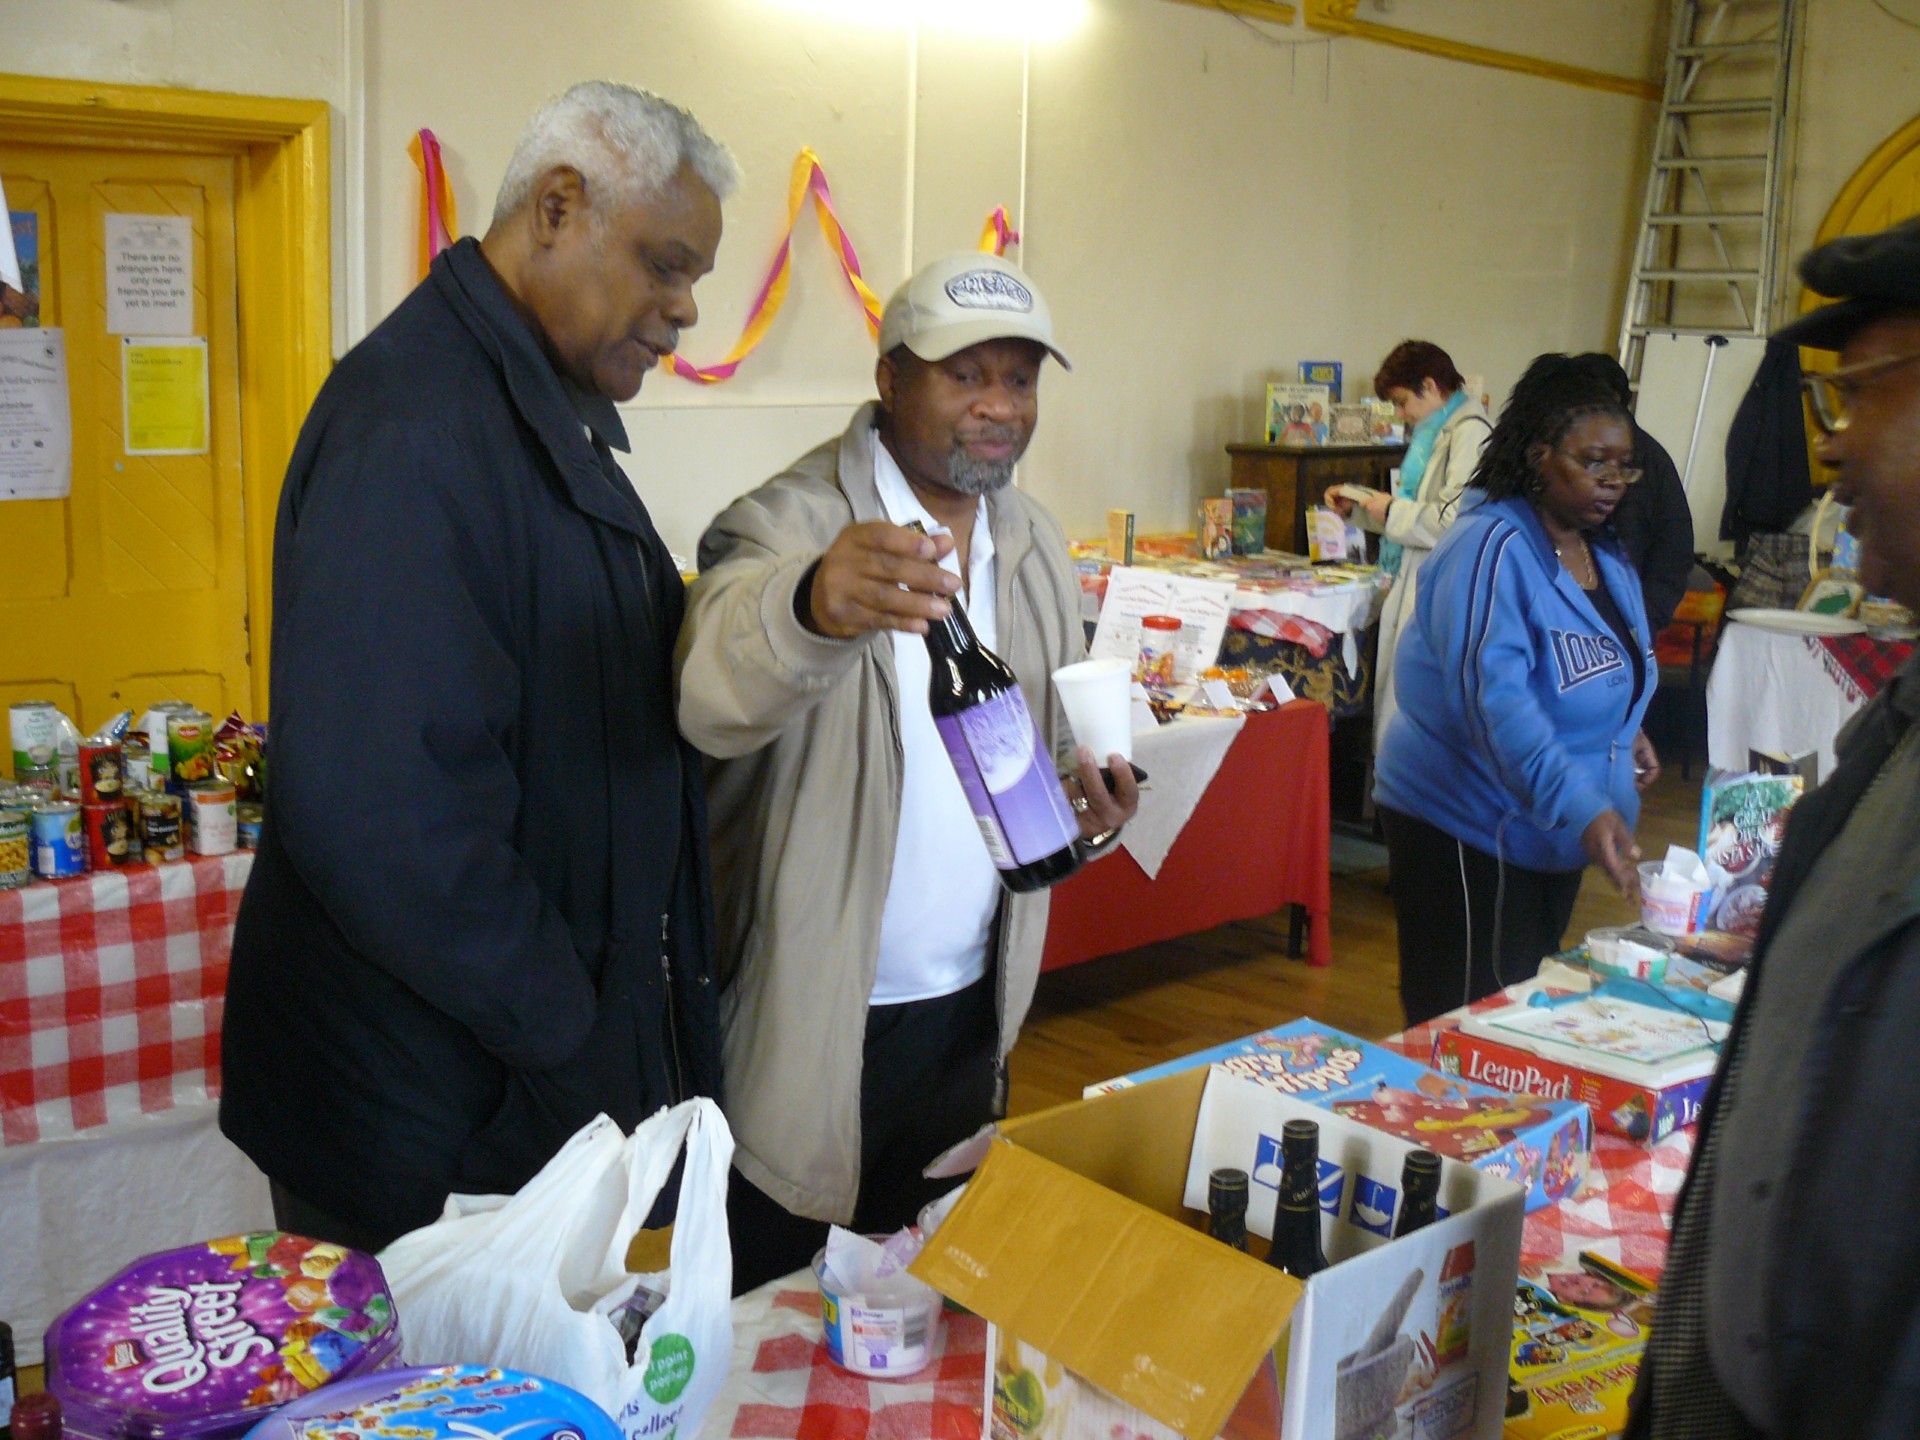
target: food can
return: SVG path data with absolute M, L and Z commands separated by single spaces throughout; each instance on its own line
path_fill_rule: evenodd
M 182 830 L 182 803 L 178 797 L 162 792 L 154 792 L 141 796 L 139 804 L 145 858 L 151 863 L 184 859 L 185 848 Z
M 10 705 L 10 733 L 15 777 L 20 779 L 25 768 L 52 765 L 56 755 L 59 713 L 55 704 L 47 701 L 23 701 Z
M 62 798 L 78 802 L 82 799 L 80 759 L 77 752 L 59 754 L 56 763 L 56 774 L 58 790 Z
M 179 793 L 185 794 L 187 788 L 214 778 L 214 729 L 211 715 L 198 709 L 169 713 L 166 720 L 169 784 Z
M 192 712 L 195 707 L 185 701 L 165 701 L 152 706 L 143 719 L 139 728 L 146 734 L 151 751 L 151 765 L 155 786 L 162 786 L 170 779 L 168 721 L 170 714 Z
M 205 781 L 190 785 L 182 800 L 188 847 L 198 855 L 220 855 L 232 852 L 237 846 L 237 793 L 234 786 L 225 781 Z
M 240 801 L 236 807 L 236 835 L 238 847 L 242 849 L 255 850 L 259 848 L 263 823 L 264 807 L 259 801 Z
M 78 752 L 80 790 L 83 803 L 96 804 L 119 803 L 125 796 L 125 768 L 122 747 L 117 742 L 81 742 Z
M 126 794 L 130 797 L 153 788 L 151 765 L 151 752 L 148 744 L 138 739 L 129 739 L 122 744 Z
M 124 800 L 82 806 L 90 866 L 95 871 L 122 868 L 134 858 L 132 837 L 133 817 Z
M 11 804 L 0 808 L 0 889 L 17 889 L 29 884 L 33 878 L 30 854 L 31 844 L 31 829 L 28 810 Z
M 87 853 L 80 805 L 70 802 L 55 801 L 38 805 L 31 814 L 30 821 L 33 845 L 32 868 L 37 875 L 49 879 L 62 879 L 86 873 Z

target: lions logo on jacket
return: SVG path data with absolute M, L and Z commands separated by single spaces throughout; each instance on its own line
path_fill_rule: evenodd
M 1555 628 L 1550 630 L 1551 649 L 1559 677 L 1558 688 L 1563 694 L 1581 684 L 1608 675 L 1620 676 L 1612 684 L 1624 683 L 1627 661 L 1623 648 L 1615 636 L 1574 632 Z

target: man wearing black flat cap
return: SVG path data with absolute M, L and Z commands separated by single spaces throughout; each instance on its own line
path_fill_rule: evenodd
M 1792 811 L 1739 1011 L 1699 1125 L 1693 1166 L 1678 1203 L 1672 1244 L 1628 1434 L 1634 1440 L 1708 1440 L 1708 1436 L 1888 1440 L 1920 1436 L 1920 1008 L 1920 706 L 1920 659 L 1841 732 L 1835 773 Z M 1804 256 L 1799 271 L 1811 290 L 1836 299 L 1777 332 L 1787 342 L 1838 353 L 1838 369 L 1807 379 L 1823 460 L 1838 471 L 1837 498 L 1851 504 L 1866 589 L 1920 608 L 1920 218 L 1873 235 L 1838 239 Z

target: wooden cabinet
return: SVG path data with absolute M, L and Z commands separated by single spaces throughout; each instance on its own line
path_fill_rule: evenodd
M 1404 445 L 1317 447 L 1298 447 L 1262 444 L 1228 444 L 1232 487 L 1264 489 L 1268 496 L 1266 547 L 1303 555 L 1307 549 L 1306 510 L 1323 502 L 1327 488 L 1346 482 L 1383 490 L 1389 486 L 1389 472 L 1400 462 Z

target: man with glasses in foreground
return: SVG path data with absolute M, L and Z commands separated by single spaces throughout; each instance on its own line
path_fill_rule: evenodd
M 1840 734 L 1835 773 L 1792 810 L 1740 1008 L 1699 1123 L 1694 1163 L 1678 1205 L 1671 1251 L 1628 1434 L 1636 1440 L 1710 1440 L 1714 1437 L 1879 1440 L 1920 1435 L 1920 1070 L 1913 1062 L 1920 1021 L 1920 734 L 1920 661 L 1913 662 Z M 1782 329 L 1778 339 L 1839 354 L 1836 371 L 1807 378 L 1823 461 L 1838 471 L 1836 498 L 1851 504 L 1866 588 L 1920 608 L 1920 362 L 1920 219 L 1871 236 L 1837 239 L 1802 258 L 1800 273 L 1811 290 L 1838 299 Z

